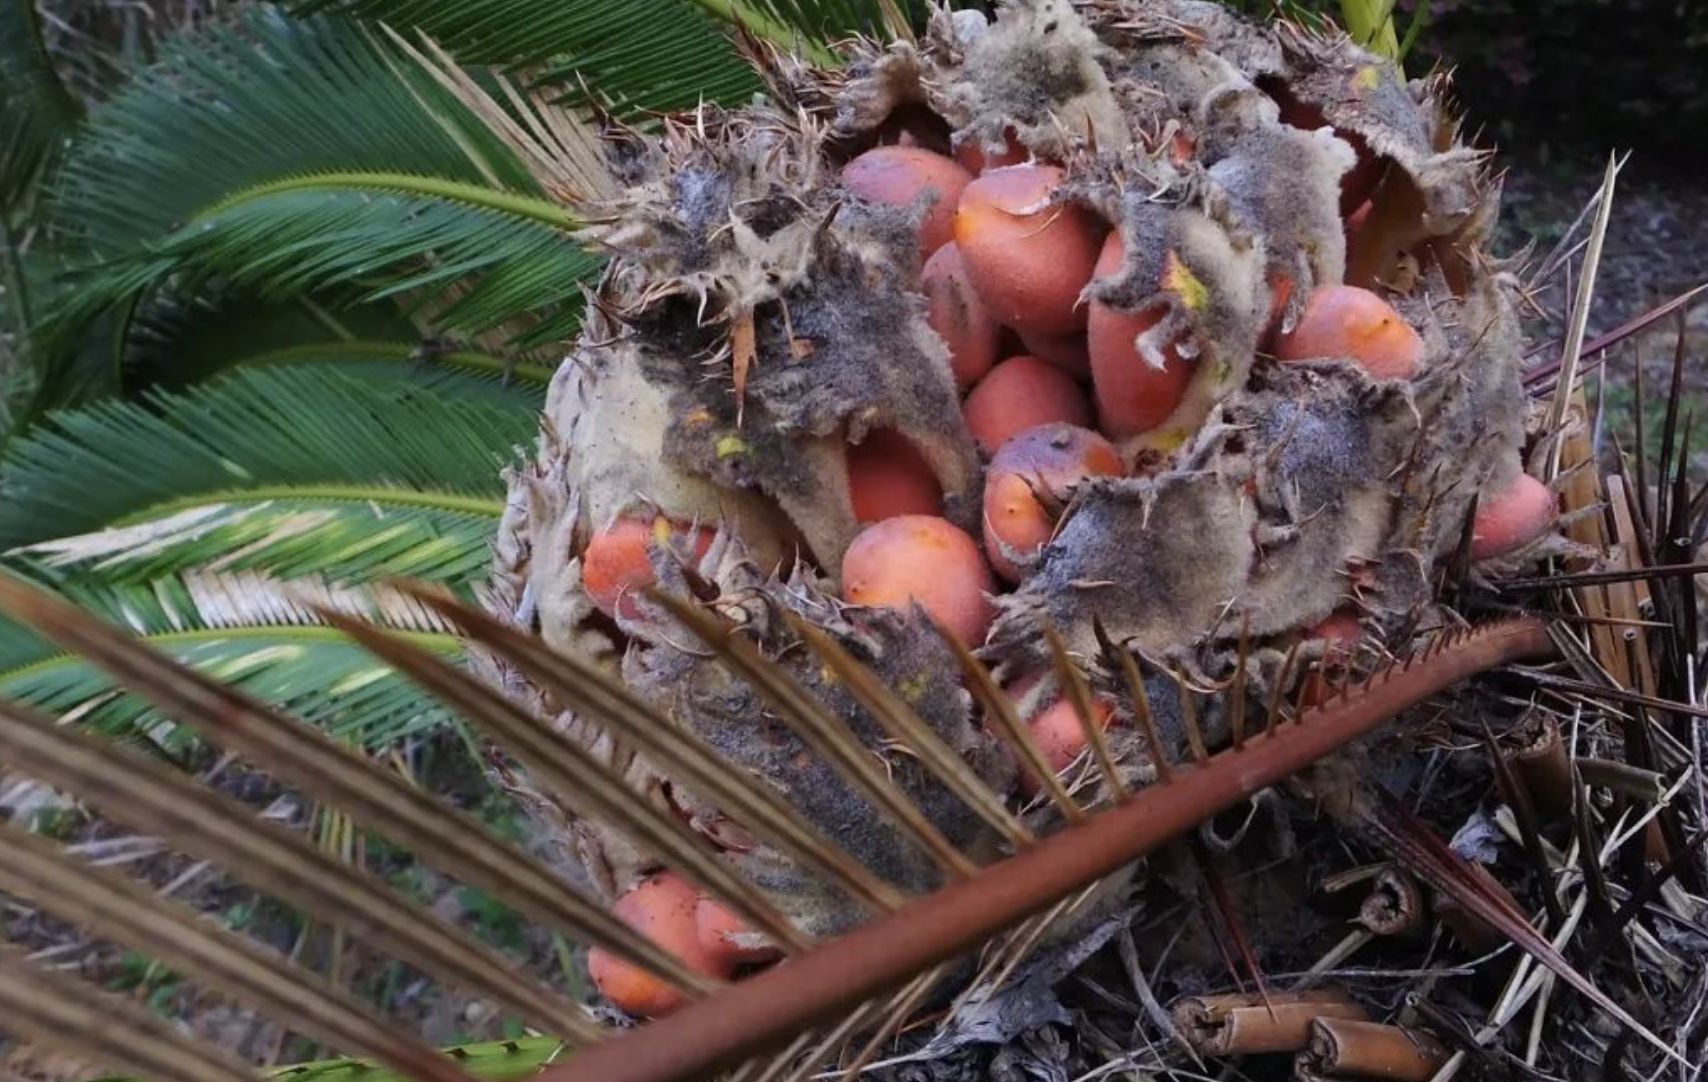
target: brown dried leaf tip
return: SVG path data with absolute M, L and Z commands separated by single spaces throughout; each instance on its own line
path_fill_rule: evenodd
M 1306 1049 L 1314 1021 L 1324 1018 L 1367 1020 L 1367 1011 L 1340 990 L 1318 990 L 1314 991 L 1271 993 L 1266 1004 L 1259 996 L 1243 994 L 1191 997 L 1177 1002 L 1170 1011 L 1175 1026 L 1201 1055 L 1217 1058 L 1252 1054 L 1291 1053 Z
M 1390 1079 L 1396 1082 L 1428 1082 L 1448 1056 L 1439 1042 L 1424 1032 L 1364 1020 L 1324 1017 L 1311 1022 L 1308 1048 L 1297 1059 L 1297 1076 L 1304 1081 L 1340 1079 Z

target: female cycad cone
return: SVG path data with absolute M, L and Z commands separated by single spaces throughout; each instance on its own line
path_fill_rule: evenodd
M 1508 554 L 1521 549 L 1546 534 L 1556 518 L 1556 498 L 1548 487 L 1532 476 L 1521 473 L 1502 489 L 1486 494 L 1479 505 L 1473 521 L 1471 551 L 1472 559 L 1485 559 Z
M 842 185 L 854 195 L 877 202 L 907 207 L 919 201 L 927 205 L 919 231 L 922 252 L 928 257 L 952 240 L 954 233 L 955 210 L 972 175 L 958 163 L 919 147 L 887 146 L 872 149 L 849 163 L 842 172 Z
M 988 373 L 997 360 L 1000 347 L 1001 328 L 994 320 L 969 279 L 959 246 L 951 241 L 938 249 L 926 262 L 922 272 L 920 288 L 927 300 L 927 317 L 931 329 L 940 336 L 949 351 L 951 367 L 957 386 L 963 390 L 971 386 Z
M 971 647 L 982 642 L 993 615 L 988 596 L 996 587 L 978 545 L 965 532 L 942 518 L 924 515 L 904 515 L 869 526 L 848 547 L 841 566 L 842 598 L 851 604 L 907 612 L 917 604 Z
M 779 955 L 779 949 L 761 934 L 754 931 L 741 917 L 713 898 L 701 897 L 697 904 L 694 917 L 698 949 L 705 952 L 718 965 L 731 967 L 774 961 Z
M 982 859 L 998 846 L 990 827 L 899 745 L 794 631 L 804 621 L 869 668 L 993 790 L 1021 799 L 1015 755 L 976 708 L 940 622 L 1007 688 L 1054 667 L 1053 630 L 1110 715 L 1106 739 L 1128 786 L 1150 782 L 1155 754 L 1176 753 L 1183 729 L 1177 673 L 1226 689 L 1241 655 L 1250 717 L 1272 698 L 1290 647 L 1317 658 L 1327 635 L 1389 638 L 1453 622 L 1434 612 L 1436 568 L 1456 551 L 1481 488 L 1473 554 L 1509 553 L 1547 533 L 1554 504 L 1515 471 L 1526 439 L 1516 319 L 1486 252 L 1498 187 L 1459 141 L 1436 79 L 1413 82 L 1342 37 L 1256 24 L 1195 0 L 1011 0 L 995 17 L 937 11 L 917 42 L 854 45 L 844 68 L 823 73 L 781 58 L 765 74 L 781 100 L 608 135 L 624 192 L 587 215 L 587 238 L 611 256 L 576 348 L 554 381 L 536 460 L 516 473 L 490 604 L 560 648 L 605 665 L 658 710 L 795 806 L 800 819 L 906 895 L 932 890 L 943 870 L 790 727 L 765 698 L 673 619 L 632 619 L 623 602 L 642 583 L 693 600 L 802 685 L 952 846 Z M 623 772 L 640 799 L 665 802 L 808 936 L 834 935 L 868 912 L 808 866 L 739 828 L 712 801 L 612 742 L 597 718 L 561 711 L 559 728 Z M 669 897 L 647 934 L 709 972 L 762 957 L 729 950 L 715 914 L 670 885 L 660 861 L 608 824 L 561 809 L 516 767 L 506 781 L 538 808 L 560 853 L 610 899 Z M 1025 720 L 1058 767 L 1084 750 L 1072 708 L 1056 700 Z M 1164 749 L 1146 747 L 1108 642 L 1139 664 Z M 670 1003 L 605 961 L 599 986 L 618 1004 L 644 1015 Z M 1203 700 L 1197 720 L 1210 740 L 1227 733 L 1230 694 Z M 885 146 L 929 112 L 948 144 Z M 506 691 L 560 709 L 518 673 L 492 668 Z
M 1084 723 L 1071 700 L 1065 697 L 1057 697 L 1027 722 L 1028 731 L 1050 769 L 1059 774 L 1069 768 L 1088 748 Z M 1100 729 L 1106 729 L 1114 715 L 1114 708 L 1108 700 L 1093 700 L 1093 717 Z M 1021 792 L 1028 796 L 1035 795 L 1041 787 L 1039 780 L 1027 772 L 1018 779 Z
M 1277 359 L 1288 361 L 1351 359 L 1376 378 L 1407 380 L 1416 375 L 1424 353 L 1424 343 L 1414 328 L 1377 294 L 1356 286 L 1323 286 L 1312 293 L 1294 329 L 1282 334 L 1274 347 Z
M 1155 307 L 1134 312 L 1093 300 L 1088 321 L 1090 364 L 1099 420 L 1104 429 L 1116 436 L 1136 435 L 1157 427 L 1171 416 L 1183 398 L 1195 367 L 1181 355 L 1173 342 L 1159 342 L 1154 345 L 1160 364 L 1142 355 L 1138 339 L 1155 331 L 1163 320 L 1163 310 Z M 1125 248 L 1119 234 L 1110 234 L 1094 270 L 1097 277 L 1117 277 L 1125 262 Z
M 639 601 L 645 589 L 655 584 L 656 576 L 652 561 L 654 551 L 692 562 L 707 556 L 715 531 L 704 527 L 686 526 L 663 517 L 642 515 L 620 517 L 591 536 L 582 554 L 582 585 L 591 603 L 608 616 L 639 617 Z

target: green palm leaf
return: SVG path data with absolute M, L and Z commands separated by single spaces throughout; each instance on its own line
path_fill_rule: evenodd
M 56 183 L 55 222 L 100 255 L 119 255 L 177 229 L 239 191 L 288 177 L 327 172 L 400 172 L 538 195 L 526 170 L 490 131 L 424 74 L 401 61 L 398 53 L 360 25 L 333 20 L 294 21 L 261 7 L 236 24 L 185 35 L 168 42 L 160 61 L 142 70 L 127 86 L 91 114 Z
M 407 366 L 420 387 L 447 392 L 465 401 L 490 399 L 494 404 L 526 410 L 537 410 L 542 404 L 544 392 L 555 371 L 552 365 L 515 361 L 472 350 L 424 350 L 420 343 L 396 341 L 336 341 L 305 343 L 244 357 L 236 363 L 246 366 L 334 363 L 353 377 L 395 385 L 401 368 Z
M 208 674 L 288 708 L 339 737 L 365 747 L 379 747 L 448 723 L 449 715 L 402 678 L 334 630 L 325 627 L 295 598 L 305 588 L 320 596 L 335 596 L 341 605 L 369 613 L 405 632 L 419 645 L 439 653 L 455 654 L 459 643 L 438 621 L 381 593 L 345 590 L 330 595 L 303 583 L 288 589 L 266 577 L 193 572 L 136 584 L 120 584 L 101 574 L 53 572 L 13 558 L 5 566 L 28 574 L 91 611 L 122 624 L 172 656 Z M 65 653 L 16 624 L 0 620 L 0 695 L 115 735 L 148 739 L 171 750 L 191 740 L 142 699 L 118 692 L 103 672 L 82 659 Z
M 393 517 L 420 516 L 423 530 L 432 516 L 492 525 L 502 509 L 503 483 L 498 473 L 533 436 L 535 413 L 458 399 L 433 390 L 363 380 L 324 365 L 249 369 L 181 394 L 153 393 L 136 402 L 110 402 L 60 414 L 12 447 L 0 467 L 0 546 L 13 547 L 115 527 L 145 528 L 186 512 L 266 507 L 281 515 L 320 507 L 369 516 L 376 530 Z M 225 529 L 257 528 L 253 520 L 227 517 Z M 327 519 L 339 539 L 346 519 L 334 515 Z M 157 558 L 172 546 L 155 541 L 149 556 Z M 302 544 L 301 534 L 279 538 L 277 543 Z
M 0 290 L 4 291 L 0 296 L 0 444 L 11 428 L 15 416 L 28 407 L 40 381 L 34 362 L 33 336 L 36 312 L 51 294 L 55 282 L 53 271 L 39 249 L 22 247 L 18 242 L 16 231 L 7 224 L 4 210 L 0 207 Z
M 38 12 L 33 2 L 0 3 L 0 148 L 0 439 L 9 429 L 15 412 L 26 407 L 38 381 L 33 364 L 33 335 L 37 314 L 51 289 L 51 260 L 44 255 L 41 238 L 32 236 L 40 178 L 59 156 L 81 112 L 81 106 L 63 84 L 43 44 Z
M 465 594 L 489 567 L 491 538 L 503 508 L 502 467 L 533 438 L 539 386 L 501 387 L 496 372 L 452 372 L 439 389 L 398 378 L 405 347 L 374 343 L 383 359 L 333 347 L 295 357 L 301 364 L 259 364 L 180 393 L 154 392 L 135 402 L 112 401 L 57 415 L 11 446 L 0 468 L 0 544 L 15 548 L 7 560 L 83 604 L 122 621 L 175 656 L 370 747 L 443 723 L 447 715 L 312 614 L 296 594 L 303 590 L 384 619 L 447 654 L 456 648 L 438 621 L 368 580 L 398 574 L 443 582 Z M 0 693 L 120 733 L 152 730 L 160 719 L 140 701 L 114 694 L 105 677 L 15 626 L 0 627 Z M 392 378 L 359 374 L 363 364 L 389 369 Z M 460 392 L 478 384 L 488 388 L 485 398 Z
M 759 90 L 757 75 L 737 56 L 722 26 L 699 5 L 688 0 L 623 0 L 622 4 L 578 0 L 476 0 L 466 3 L 425 3 L 418 0 L 325 0 L 301 6 L 304 11 L 328 10 L 426 32 L 464 63 L 541 68 L 551 82 L 570 82 L 583 77 L 602 99 L 631 111 L 688 109 L 701 100 L 739 100 Z
M 456 342 L 429 339 L 392 303 L 349 304 L 332 310 L 303 295 L 273 302 L 228 286 L 185 299 L 167 293 L 153 295 L 131 319 L 123 363 L 123 387 L 132 390 L 177 390 L 239 367 L 332 364 L 346 375 L 394 386 L 404 382 L 466 401 L 481 401 L 523 412 L 538 410 L 560 351 L 554 350 L 539 363 L 462 347 Z
M 573 335 L 581 308 L 580 286 L 600 265 L 569 238 L 575 219 L 544 196 L 529 169 L 502 137 L 399 48 L 357 23 L 330 19 L 295 21 L 262 7 L 235 24 L 185 35 L 86 121 L 53 186 L 50 215 L 58 236 L 87 256 L 65 283 L 38 340 L 40 385 L 24 416 L 33 422 L 49 409 L 91 400 L 116 389 L 119 374 L 110 357 L 76 347 L 86 327 L 105 317 L 158 307 L 162 291 L 189 298 L 215 285 L 274 302 L 316 292 L 320 308 L 338 315 L 355 301 L 407 306 L 423 325 L 478 335 L 501 327 L 523 348 Z M 197 371 L 162 372 L 169 384 L 188 382 Z M 226 362 L 203 356 L 194 367 L 205 373 Z M 121 342 L 136 330 L 120 319 Z
M 429 0 L 309 0 L 296 6 L 302 12 L 331 11 L 427 32 L 463 62 L 539 70 L 548 82 L 585 81 L 604 101 L 633 110 L 672 110 L 690 108 L 702 100 L 737 102 L 761 88 L 755 74 L 733 49 L 730 32 L 734 27 L 779 47 L 803 52 L 821 65 L 836 63 L 826 43 L 853 32 L 879 33 L 885 22 L 883 0 L 624 0 L 619 4 L 594 0 L 467 0 L 461 3 L 436 3 Z
M 246 353 L 235 341 L 217 355 L 220 368 L 288 368 L 298 366 L 331 365 L 346 377 L 375 384 L 399 395 L 401 383 L 454 401 L 493 405 L 518 414 L 533 414 L 542 407 L 545 389 L 555 371 L 550 365 L 519 361 L 482 352 L 408 340 L 310 340 Z M 189 335 L 191 344 L 199 343 L 201 335 Z
M 314 343 L 419 340 L 419 330 L 391 304 L 345 305 L 334 309 L 300 296 L 278 304 L 243 291 L 225 288 L 188 296 L 162 293 L 150 297 L 132 317 L 123 362 L 123 387 L 133 390 L 176 389 L 211 378 L 252 356 L 269 356 Z
M 437 325 L 474 335 L 528 316 L 528 327 L 516 336 L 519 347 L 571 336 L 579 322 L 582 283 L 594 274 L 600 261 L 575 246 L 566 232 L 574 223 L 563 210 L 545 201 L 432 178 L 386 173 L 343 173 L 268 183 L 244 191 L 156 242 L 95 267 L 59 315 L 68 324 L 177 275 L 192 283 L 217 276 L 273 299 L 330 288 L 351 289 L 364 301 L 409 295 L 418 307 L 456 292 L 432 318 Z
M 79 104 L 62 83 L 51 62 L 42 41 L 38 14 L 34 3 L 12 2 L 0 5 L 0 98 L 6 105 L 0 112 L 0 222 L 8 218 L 21 202 L 33 195 L 33 183 L 43 167 L 57 155 L 67 134 L 82 112 Z
M 452 511 L 425 503 L 404 504 L 399 496 L 379 488 L 371 489 L 374 499 L 390 498 L 395 507 L 350 497 L 363 491 L 353 486 L 302 486 L 256 502 L 218 502 L 162 514 L 135 525 L 45 541 L 17 550 L 52 567 L 86 568 L 116 583 L 143 583 L 190 568 L 263 572 L 289 579 L 316 576 L 342 583 L 359 583 L 387 575 L 403 575 L 461 586 L 481 579 L 490 561 L 497 502 L 460 500 L 461 508 Z

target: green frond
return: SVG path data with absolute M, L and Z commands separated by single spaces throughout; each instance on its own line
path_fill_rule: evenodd
M 56 415 L 11 447 L 0 465 L 0 546 L 11 547 L 118 526 L 145 523 L 196 508 L 252 506 L 270 502 L 302 512 L 307 505 L 367 507 L 379 523 L 387 513 L 412 510 L 496 521 L 504 495 L 499 470 L 534 439 L 535 414 L 457 398 L 422 388 L 357 379 L 329 365 L 242 369 L 223 379 L 182 393 L 153 393 L 136 402 L 108 402 Z
M 56 182 L 55 222 L 101 256 L 121 255 L 181 228 L 233 194 L 286 178 L 333 172 L 398 172 L 535 195 L 529 174 L 503 144 L 440 87 L 369 30 L 357 24 L 334 20 L 291 20 L 264 6 L 233 24 L 184 35 L 169 42 L 160 61 L 144 69 L 120 92 L 92 112 Z
M 543 198 L 531 172 L 504 140 L 394 44 L 358 23 L 330 19 L 290 20 L 271 8 L 255 8 L 233 23 L 181 36 L 85 122 L 53 184 L 46 213 L 54 237 L 83 255 L 80 265 L 58 273 L 53 303 L 37 306 L 33 397 L 19 408 L 26 424 L 50 410 L 91 401 L 121 388 L 113 346 L 130 355 L 133 308 L 141 318 L 211 288 L 246 293 L 268 304 L 317 290 L 316 309 L 340 317 L 362 302 L 431 311 L 424 325 L 474 336 L 501 327 L 524 349 L 574 335 L 582 306 L 578 284 L 597 272 L 598 262 L 567 239 L 573 220 L 561 205 Z M 186 360 L 122 385 L 182 384 L 225 365 L 221 357 L 173 352 Z M 419 334 L 402 318 L 383 337 Z M 91 342 L 85 329 L 103 322 L 104 342 Z
M 547 1037 L 526 1037 L 517 1039 L 457 1046 L 446 1051 L 474 1076 L 487 1082 L 513 1082 L 534 1077 L 541 1069 L 571 1053 L 561 1041 Z M 283 1082 L 412 1082 L 373 1063 L 350 1059 L 337 1059 L 294 1065 L 280 1070 L 273 1076 Z
M 398 575 L 462 585 L 482 579 L 489 568 L 498 503 L 465 501 L 470 509 L 451 510 L 422 504 L 408 505 L 383 488 L 370 490 L 376 499 L 392 498 L 392 506 L 357 498 L 363 491 L 353 485 L 340 489 L 329 486 L 250 502 L 201 504 L 176 512 L 164 512 L 137 524 L 41 542 L 16 550 L 50 567 L 81 567 L 117 583 L 138 583 L 196 568 L 224 571 L 260 571 L 291 579 L 313 575 L 341 583 L 360 583 L 381 577 Z
M 0 449 L 51 410 L 120 393 L 126 333 L 135 302 L 130 298 L 119 298 L 112 305 L 81 310 L 74 321 L 56 318 L 71 295 L 61 274 L 56 273 L 37 282 L 43 287 L 34 295 L 35 315 L 18 335 L 17 374 L 6 389 L 10 423 L 0 432 Z
M 40 237 L 32 236 L 33 215 L 38 203 L 39 181 L 60 155 L 82 109 L 61 80 L 42 41 L 39 11 L 34 3 L 17 1 L 0 4 L 0 441 L 11 428 L 15 417 L 26 412 L 41 380 L 35 365 L 34 334 L 37 317 L 53 288 L 54 261 Z
M 244 366 L 337 363 L 345 373 L 395 382 L 399 365 L 417 366 L 424 373 L 415 377 L 425 386 L 453 391 L 463 395 L 495 394 L 495 401 L 538 408 L 543 402 L 544 391 L 556 371 L 549 365 L 508 360 L 472 350 L 422 351 L 418 343 L 382 341 L 339 341 L 307 344 L 270 351 L 241 359 Z
M 370 591 L 313 589 L 310 583 L 286 585 L 265 576 L 197 572 L 135 584 L 118 584 L 105 575 L 54 571 L 13 558 L 5 561 L 6 568 L 30 575 L 92 612 L 122 624 L 153 645 L 201 671 L 285 707 L 335 735 L 367 747 L 379 747 L 447 723 L 449 715 L 411 685 L 338 632 L 322 625 L 296 598 L 302 590 L 368 614 L 404 632 L 418 645 L 448 656 L 459 652 L 458 640 L 425 614 Z M 0 695 L 118 736 L 145 737 L 170 749 L 189 739 L 141 699 L 117 692 L 108 678 L 88 662 L 63 652 L 17 624 L 0 620 Z
M 345 170 L 285 177 L 245 188 L 227 197 L 200 214 L 192 225 L 204 224 L 232 207 L 263 199 L 269 196 L 294 192 L 350 191 L 432 198 L 510 215 L 567 231 L 576 228 L 579 220 L 563 206 L 539 197 L 496 189 L 487 185 L 394 171 L 356 171 Z
M 9 430 L 15 417 L 27 407 L 40 382 L 33 362 L 34 312 L 50 295 L 54 282 L 53 268 L 37 248 L 20 246 L 0 209 L 0 289 L 5 290 L 0 296 L 0 443 Z
M 579 323 L 582 285 L 596 274 L 600 260 L 576 246 L 565 230 L 571 224 L 561 207 L 531 197 L 427 177 L 346 173 L 267 182 L 236 194 L 160 240 L 94 267 L 56 316 L 67 324 L 172 278 L 188 286 L 216 277 L 272 300 L 331 287 L 353 292 L 358 299 L 408 298 L 417 306 L 448 300 L 431 318 L 438 327 L 476 335 L 527 317 L 531 323 L 516 336 L 519 347 L 570 337 Z
M 332 310 L 302 296 L 274 303 L 228 288 L 183 299 L 173 294 L 152 295 L 131 320 L 124 359 L 124 387 L 130 391 L 182 389 L 239 367 L 332 365 L 345 375 L 390 386 L 409 384 L 465 401 L 483 402 L 524 413 L 539 410 L 555 367 L 512 356 L 498 356 L 444 341 L 425 339 L 394 305 L 385 302 L 347 305 Z
M 622 0 L 465 0 L 456 4 L 426 0 L 307 0 L 295 9 L 304 12 L 335 12 L 426 32 L 462 62 L 510 68 L 538 69 L 549 82 L 573 84 L 583 79 L 602 100 L 632 111 L 689 109 L 702 100 L 739 102 L 761 88 L 757 77 L 731 46 L 733 27 L 778 46 L 797 50 L 824 65 L 835 62 L 825 43 L 853 31 L 875 31 L 880 25 L 878 0 Z
M 178 389 L 216 376 L 251 357 L 289 351 L 305 345 L 322 344 L 327 351 L 342 343 L 355 348 L 358 342 L 419 340 L 420 331 L 391 303 L 337 305 L 336 309 L 299 297 L 274 303 L 232 288 L 218 288 L 187 296 L 164 291 L 149 295 L 139 306 L 130 323 L 123 362 L 123 387 L 129 391 Z
M 58 154 L 67 134 L 81 114 L 80 106 L 61 81 L 44 47 L 36 4 L 17 0 L 0 5 L 0 100 L 6 104 L 0 111 L 0 223 L 11 225 L 4 220 L 33 194 L 34 182 L 46 165 Z
M 388 301 L 328 308 L 305 296 L 274 302 L 224 288 L 185 299 L 166 293 L 151 296 L 131 322 L 124 359 L 124 386 L 128 391 L 179 390 L 238 368 L 332 365 L 347 376 L 394 386 L 405 383 L 469 401 L 482 401 L 523 412 L 538 411 L 553 372 L 559 349 L 549 355 L 496 355 L 452 341 L 427 338 Z

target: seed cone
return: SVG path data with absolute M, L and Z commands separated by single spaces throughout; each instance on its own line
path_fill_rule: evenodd
M 1475 494 L 1512 485 L 1524 439 L 1517 320 L 1485 251 L 1500 194 L 1478 154 L 1459 144 L 1440 80 L 1410 81 L 1345 39 L 1255 23 L 1194 0 L 1014 0 L 991 22 L 975 12 L 938 13 L 917 43 L 853 44 L 844 69 L 819 72 L 785 56 L 763 58 L 770 101 L 666 120 L 658 134 L 609 133 L 622 195 L 592 210 L 586 240 L 612 255 L 578 341 L 553 383 L 536 457 L 514 474 L 488 606 L 562 649 L 602 662 L 667 716 L 785 795 L 811 824 L 906 894 L 931 889 L 942 870 L 784 724 L 767 701 L 652 601 L 613 618 L 597 613 L 580 582 L 588 537 L 626 514 L 712 528 L 717 538 L 691 568 L 677 547 L 651 553 L 658 586 L 711 605 L 810 691 L 953 845 L 976 857 L 993 850 L 993 831 L 887 736 L 786 625 L 785 611 L 812 623 L 866 663 L 994 790 L 1017 795 L 1015 757 L 975 709 L 954 656 L 915 606 L 865 609 L 840 601 L 842 555 L 862 528 L 849 488 L 848 449 L 878 430 L 911 446 L 942 490 L 941 517 L 980 538 L 984 476 L 945 343 L 928 321 L 920 227 L 941 220 L 938 188 L 868 200 L 840 184 L 843 166 L 922 115 L 940 119 L 912 143 L 989 168 L 1059 168 L 1062 180 L 1039 206 L 1008 208 L 1012 215 L 1069 215 L 1124 254 L 1113 272 L 1077 281 L 1080 339 L 1088 308 L 1134 316 L 1130 364 L 1187 366 L 1185 390 L 1148 430 L 1110 432 L 1123 468 L 1049 493 L 1054 534 L 1007 594 L 979 654 L 1002 686 L 1025 686 L 1022 721 L 1062 701 L 1045 630 L 1056 629 L 1098 696 L 1119 704 L 1106 738 L 1128 785 L 1152 778 L 1151 757 L 1184 741 L 1178 674 L 1213 682 L 1229 677 L 1243 626 L 1252 638 L 1246 693 L 1263 703 L 1297 634 L 1350 605 L 1375 632 L 1410 628 L 1433 602 L 1434 569 L 1458 547 Z M 563 730 L 624 770 L 638 795 L 682 814 L 809 935 L 831 934 L 863 919 L 860 907 L 611 740 L 596 720 L 561 711 L 516 673 L 488 664 L 490 678 L 557 717 Z M 1380 380 L 1354 355 L 1273 361 L 1267 339 L 1293 329 L 1315 289 L 1344 285 L 1376 291 L 1422 342 L 1414 377 Z M 661 868 L 614 828 L 563 813 L 513 769 L 504 777 L 541 812 L 549 843 L 613 899 Z M 1097 631 L 1141 660 L 1164 749 L 1147 749 Z M 1351 249 L 1342 215 L 1343 178 L 1378 176 Z M 1220 699 L 1194 711 L 1211 740 L 1226 726 Z

